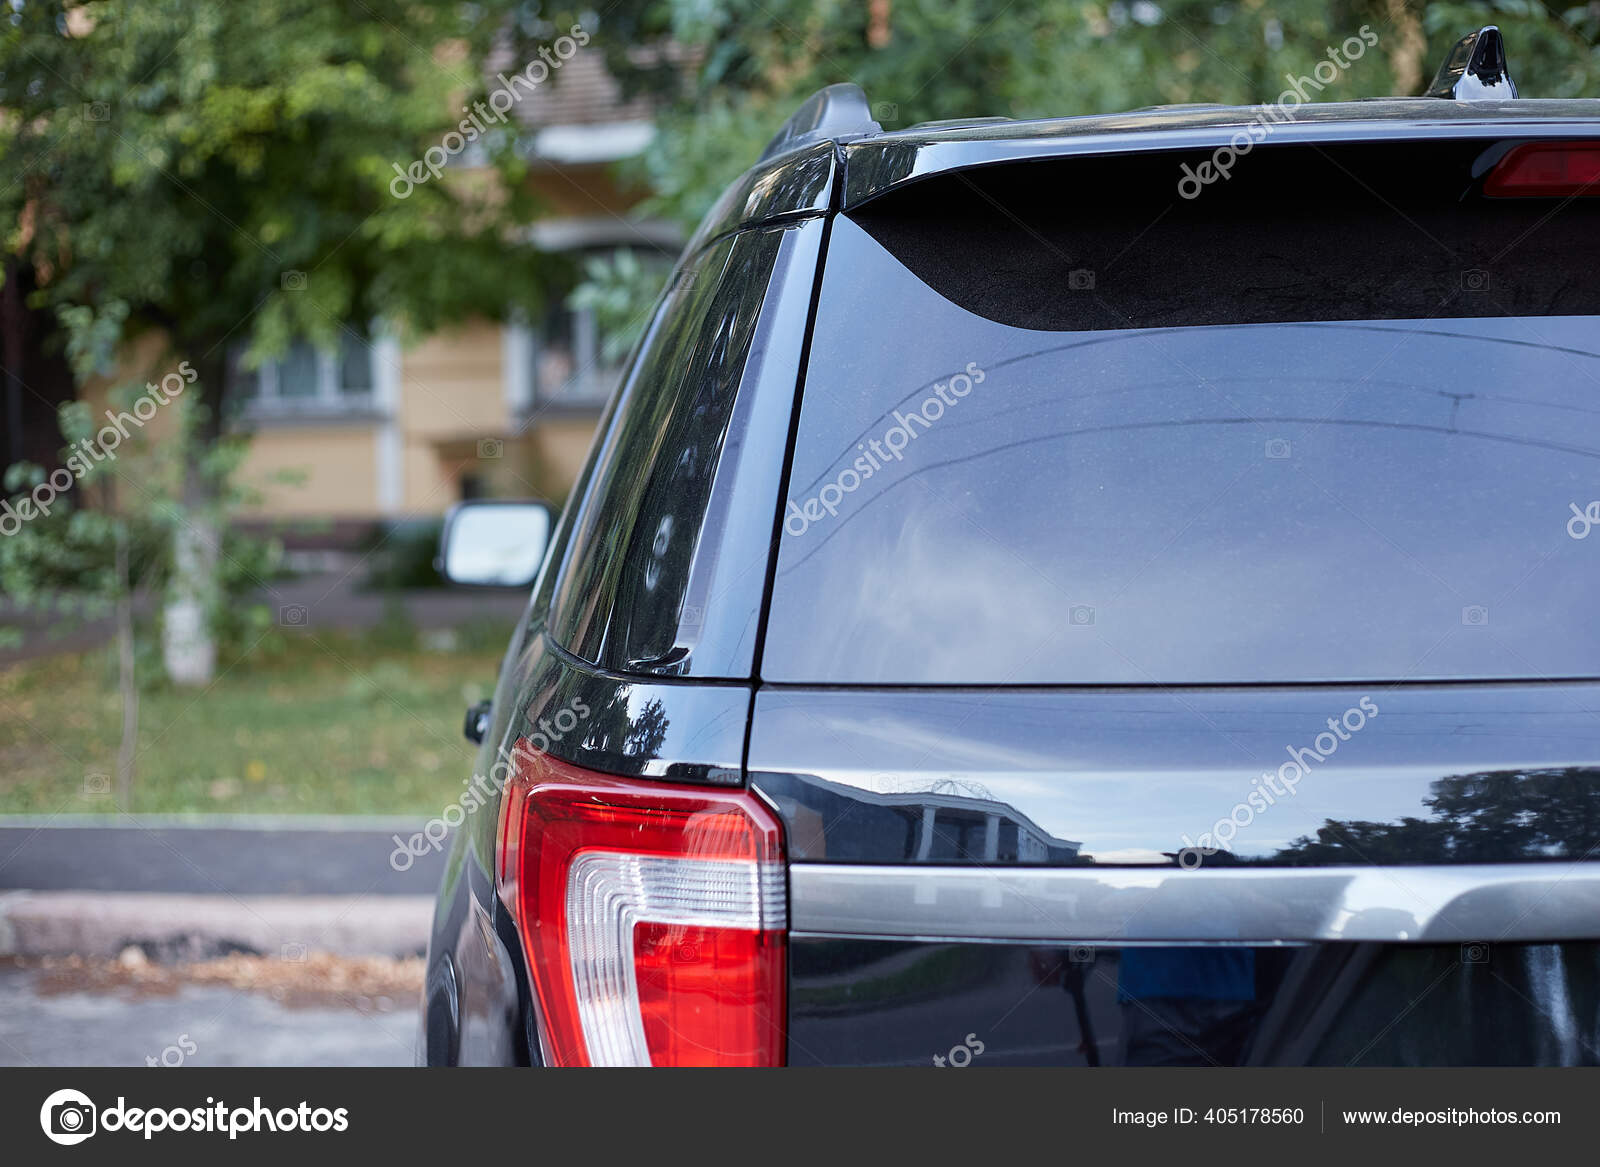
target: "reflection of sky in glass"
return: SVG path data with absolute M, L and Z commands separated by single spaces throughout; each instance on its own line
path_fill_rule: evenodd
M 775 680 L 1119 682 L 1593 675 L 1600 625 L 1593 617 L 1594 546 L 1566 537 L 1569 504 L 1600 497 L 1600 334 L 1590 317 L 1321 323 L 1063 333 L 1014 329 L 965 313 L 902 271 L 885 295 L 882 248 L 844 222 L 833 246 L 868 263 L 830 265 L 807 382 L 789 498 L 803 503 L 878 439 L 970 360 L 987 378 L 909 443 L 904 457 L 845 495 L 837 513 L 783 539 L 764 673 Z M 1487 624 L 1464 624 L 1463 609 L 1487 607 Z M 1071 608 L 1094 609 L 1074 625 Z

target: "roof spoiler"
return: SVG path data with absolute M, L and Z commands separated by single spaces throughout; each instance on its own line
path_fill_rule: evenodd
M 856 137 L 881 132 L 881 127 L 872 117 L 864 90 L 852 83 L 838 83 L 819 89 L 792 114 L 765 148 L 759 161 L 765 161 L 777 155 L 822 140 Z
M 1451 50 L 1424 96 L 1462 101 L 1487 101 L 1513 99 L 1519 95 L 1508 71 L 1504 42 L 1499 27 L 1491 25 L 1482 28 L 1458 41 Z

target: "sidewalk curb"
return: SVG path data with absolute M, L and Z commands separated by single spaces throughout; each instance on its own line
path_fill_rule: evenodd
M 241 952 L 301 961 L 309 951 L 345 956 L 417 956 L 426 950 L 434 899 L 428 896 L 243 896 L 149 893 L 57 891 L 0 891 L 0 956 L 80 956 L 110 958 L 135 945 L 155 960 L 194 960 Z

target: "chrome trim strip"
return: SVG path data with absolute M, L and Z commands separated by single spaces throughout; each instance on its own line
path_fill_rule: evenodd
M 798 933 L 964 941 L 1071 942 L 1151 941 L 1272 942 L 1348 941 L 1449 943 L 1600 938 L 1600 862 L 1541 864 L 1308 868 L 1161 869 L 1157 868 L 1010 868 L 793 864 L 790 868 L 790 925 Z

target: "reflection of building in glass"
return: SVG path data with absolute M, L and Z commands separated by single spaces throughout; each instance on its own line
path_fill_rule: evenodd
M 918 838 L 915 859 L 932 862 L 967 859 L 991 862 L 1049 863 L 1068 861 L 1076 856 L 1081 843 L 1052 837 L 1015 808 L 1000 802 L 955 796 L 927 793 L 872 796 L 917 813 L 916 827 Z
M 949 779 L 936 780 L 923 790 L 879 792 L 811 776 L 763 775 L 761 788 L 779 802 L 798 804 L 791 849 L 796 859 L 883 860 L 882 844 L 889 830 L 905 841 L 902 859 L 929 863 L 952 862 L 1064 864 L 1077 862 L 1081 843 L 1052 836 L 1012 805 L 993 799 L 982 787 Z M 802 827 L 809 819 L 822 829 L 810 834 Z

